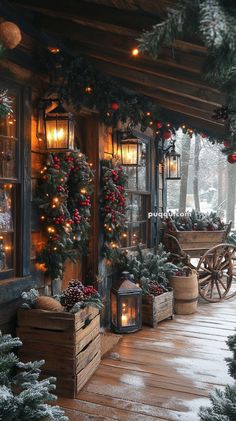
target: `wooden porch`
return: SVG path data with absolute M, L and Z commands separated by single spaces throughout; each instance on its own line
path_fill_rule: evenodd
M 236 320 L 236 297 L 224 302 L 213 304 L 200 303 L 197 314 L 187 316 L 176 316 L 174 321 L 169 320 L 161 323 L 157 329 L 146 328 L 134 334 L 124 335 L 120 342 L 102 361 L 101 365 L 91 379 L 78 395 L 77 399 L 60 399 L 59 404 L 65 408 L 70 421 L 104 420 L 151 421 L 155 420 L 192 421 L 199 419 L 197 415 L 199 407 L 208 403 L 208 393 L 215 387 L 221 387 L 227 384 L 232 384 L 233 380 L 227 373 L 227 367 L 224 359 L 231 354 L 225 344 L 226 338 L 234 332 Z

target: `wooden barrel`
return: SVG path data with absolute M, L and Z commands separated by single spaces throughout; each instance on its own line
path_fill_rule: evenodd
M 170 284 L 173 289 L 174 293 L 174 307 L 176 314 L 183 315 L 195 313 L 197 311 L 198 295 L 198 281 L 197 272 L 193 269 L 192 272 L 188 277 L 180 276 L 173 276 L 170 280 Z

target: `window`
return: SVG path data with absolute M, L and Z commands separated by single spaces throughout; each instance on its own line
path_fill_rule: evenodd
M 148 162 L 147 155 L 149 151 L 146 144 L 142 142 L 140 165 L 134 166 L 124 166 L 125 170 L 128 176 L 126 193 L 127 191 L 127 207 L 128 231 L 122 239 L 122 247 L 128 248 L 135 247 L 139 244 L 144 247 L 148 247 L 149 239 L 149 233 L 148 214 L 150 207 L 150 197 L 148 173 L 148 168 L 147 164 Z
M 23 116 L 20 111 L 20 104 L 22 103 L 23 93 L 19 87 L 13 88 L 5 85 L 0 87 L 2 89 L 8 89 L 8 93 L 13 102 L 13 114 L 0 118 L 0 279 L 24 275 L 27 270 L 26 265 L 23 264 L 23 256 L 27 259 L 27 245 L 24 250 L 26 239 L 29 244 L 29 228 L 28 231 L 28 240 L 25 236 L 25 229 L 29 224 L 29 216 L 26 218 L 27 207 L 26 202 L 23 198 L 25 191 L 25 186 L 22 173 L 28 170 L 27 161 L 24 146 L 21 141 L 24 135 L 22 124 Z M 20 155 L 24 160 L 24 170 L 20 165 Z

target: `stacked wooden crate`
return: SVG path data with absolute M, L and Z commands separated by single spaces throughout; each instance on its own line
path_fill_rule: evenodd
M 74 314 L 67 312 L 56 312 L 40 310 L 28 310 L 20 309 L 18 313 L 18 325 L 17 334 L 24 344 L 20 349 L 20 357 L 22 361 L 45 360 L 45 364 L 42 369 L 42 376 L 55 376 L 57 379 L 57 386 L 56 393 L 60 396 L 74 398 L 78 392 L 83 386 L 99 365 L 101 357 L 100 330 L 100 318 L 98 310 L 93 307 L 87 307 Z

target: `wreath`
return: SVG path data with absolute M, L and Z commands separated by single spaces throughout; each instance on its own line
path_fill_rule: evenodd
M 125 185 L 128 178 L 118 160 L 111 160 L 103 161 L 102 170 L 102 181 L 101 204 L 101 211 L 103 220 L 104 234 L 104 254 L 106 258 L 115 262 L 119 260 L 121 253 L 120 249 L 122 236 L 127 237 L 126 230 L 127 232 L 126 203 Z
M 94 173 L 86 159 L 85 155 L 79 152 L 72 152 L 68 153 L 52 153 L 48 155 L 46 166 L 42 169 L 37 192 L 37 196 L 35 200 L 39 207 L 41 215 L 40 218 L 44 232 L 47 236 L 47 240 L 45 246 L 39 253 L 37 257 L 37 261 L 44 264 L 48 275 L 53 279 L 58 277 L 62 278 L 64 271 L 64 264 L 67 259 L 71 259 L 74 263 L 80 255 L 86 253 L 89 234 L 91 211 L 91 207 L 90 198 L 93 191 L 93 183 Z

